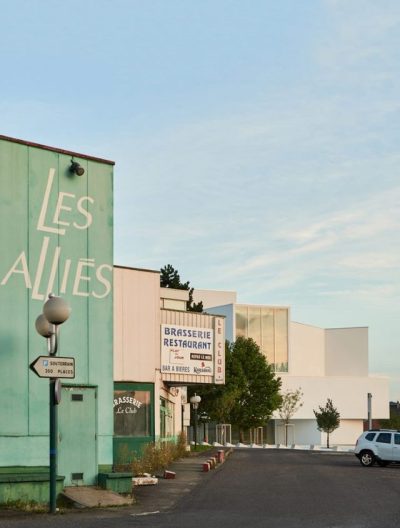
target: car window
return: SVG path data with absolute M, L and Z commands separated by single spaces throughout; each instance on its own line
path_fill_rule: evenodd
M 400 445 L 400 434 L 395 434 L 394 437 L 394 443 L 398 445 Z
M 369 433 L 365 436 L 366 440 L 371 441 L 375 438 L 376 433 Z
M 380 433 L 377 437 L 376 442 L 390 444 L 391 442 L 391 433 Z

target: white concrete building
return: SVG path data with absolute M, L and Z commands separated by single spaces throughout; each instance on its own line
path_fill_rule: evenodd
M 314 444 L 319 445 L 326 443 L 326 435 L 318 431 L 313 410 L 325 405 L 328 398 L 332 400 L 341 417 L 340 427 L 331 435 L 331 443 L 341 445 L 353 445 L 363 429 L 363 423 L 367 418 L 367 394 L 372 393 L 372 415 L 374 419 L 389 418 L 389 393 L 388 378 L 369 376 L 368 363 L 368 328 L 339 328 L 325 329 L 291 321 L 289 307 L 262 306 L 237 304 L 235 292 L 200 290 L 195 290 L 194 295 L 195 302 L 203 301 L 204 308 L 208 313 L 221 314 L 226 317 L 226 335 L 228 340 L 233 341 L 239 336 L 251 337 L 257 342 L 268 361 L 282 380 L 282 391 L 300 388 L 303 393 L 302 406 L 293 417 L 288 432 L 289 442 L 304 445 Z M 278 414 L 274 414 L 274 443 L 284 443 L 284 428 Z

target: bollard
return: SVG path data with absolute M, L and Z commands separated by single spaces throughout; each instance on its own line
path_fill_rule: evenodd
M 210 466 L 209 462 L 204 462 L 203 465 L 203 472 L 208 472 L 210 470 Z
M 224 450 L 218 450 L 217 456 L 218 458 L 218 463 L 223 463 L 224 461 Z

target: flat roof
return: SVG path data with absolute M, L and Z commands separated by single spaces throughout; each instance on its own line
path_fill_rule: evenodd
M 2 135 L 0 135 L 0 140 L 2 140 L 20 144 L 31 147 L 33 147 L 58 153 L 89 160 L 103 163 L 111 165 L 115 165 L 114 161 L 92 156 L 63 149 L 53 147 L 37 143 L 27 141 Z
M 123 269 L 137 271 L 142 272 L 155 273 L 160 274 L 160 272 L 159 270 L 155 270 L 140 268 L 135 267 L 127 266 L 122 265 L 114 264 L 114 268 L 118 268 Z

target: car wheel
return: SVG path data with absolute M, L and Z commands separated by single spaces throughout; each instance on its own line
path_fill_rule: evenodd
M 389 461 L 381 460 L 377 460 L 378 465 L 381 467 L 385 467 L 390 463 Z
M 365 467 L 370 467 L 374 464 L 376 460 L 374 454 L 370 451 L 363 451 L 360 453 L 360 457 L 359 459 L 361 464 Z

